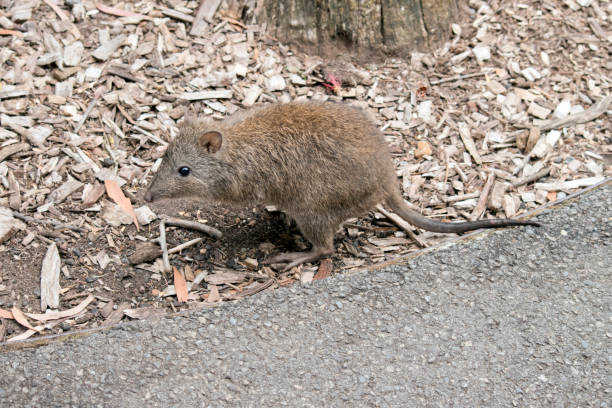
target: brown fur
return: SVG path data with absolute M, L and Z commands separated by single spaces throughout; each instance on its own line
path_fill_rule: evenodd
M 326 256 L 333 252 L 333 234 L 347 218 L 359 216 L 383 201 L 408 221 L 425 229 L 444 232 L 460 232 L 485 227 L 525 224 L 512 220 L 484 220 L 473 223 L 446 223 L 430 220 L 409 209 L 400 194 L 391 157 L 381 133 L 365 113 L 358 109 L 339 104 L 323 103 L 292 103 L 261 108 L 233 116 L 224 122 L 192 121 L 182 124 L 179 135 L 169 146 L 160 169 L 153 179 L 145 197 L 149 201 L 161 198 L 176 198 L 190 196 L 241 205 L 265 204 L 275 205 L 294 219 L 303 234 L 313 245 L 313 252 L 285 257 L 292 265 Z M 191 168 L 191 174 L 187 177 L 180 176 L 178 169 L 184 166 Z M 219 146 L 215 137 L 218 131 L 222 138 Z

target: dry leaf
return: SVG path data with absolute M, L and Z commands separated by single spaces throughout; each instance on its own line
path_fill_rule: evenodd
M 7 339 L 7 342 L 11 342 L 24 340 L 30 337 L 37 332 L 36 330 L 32 329 L 28 329 L 28 330 L 20 334 Z
M 6 310 L 2 309 L 0 309 L 0 318 L 10 319 L 14 319 L 14 317 L 11 311 Z
M 108 179 L 104 181 L 107 193 L 112 200 L 118 205 L 127 213 L 133 217 L 133 221 L 138 231 L 140 230 L 136 215 L 133 208 L 130 200 L 123 193 L 116 181 Z
M 178 302 L 184 302 L 188 300 L 188 292 L 187 285 L 185 279 L 182 274 L 178 271 L 176 267 L 173 267 L 174 273 L 174 285 Z
M 54 320 L 64 318 L 71 317 L 80 313 L 96 298 L 91 294 L 89 296 L 76 306 L 70 309 L 64 310 L 65 311 L 51 312 L 42 314 L 24 313 L 28 317 L 39 321 L 43 321 Z
M 11 310 L 15 320 L 20 324 L 25 327 L 31 330 L 36 330 L 28 321 L 26 317 L 20 309 L 19 309 L 15 306 L 13 306 L 12 310 Z

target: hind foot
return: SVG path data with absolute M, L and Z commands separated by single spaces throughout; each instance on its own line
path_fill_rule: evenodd
M 324 258 L 328 257 L 332 255 L 334 251 L 333 249 L 314 249 L 309 252 L 300 252 L 284 253 L 274 256 L 268 263 L 275 264 L 287 264 L 282 271 L 284 272 L 289 270 L 294 267 L 298 266 L 304 263 L 311 262 Z

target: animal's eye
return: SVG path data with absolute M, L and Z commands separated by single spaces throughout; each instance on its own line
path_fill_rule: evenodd
M 185 177 L 189 175 L 190 173 L 190 168 L 185 166 L 180 168 L 179 169 L 178 171 L 181 176 Z

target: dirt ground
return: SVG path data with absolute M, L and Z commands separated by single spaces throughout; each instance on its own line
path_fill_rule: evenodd
M 113 4 L 114 10 L 100 8 L 93 2 L 59 4 L 60 15 L 44 1 L 22 2 L 0 0 L 0 26 L 9 31 L 0 37 L 1 84 L 0 91 L 0 206 L 33 217 L 0 244 L 0 309 L 41 314 L 41 267 L 49 245 L 56 243 L 61 262 L 59 311 L 75 307 L 91 294 L 95 299 L 80 313 L 38 324 L 41 334 L 50 334 L 237 299 L 265 290 L 385 261 L 419 249 L 404 232 L 376 211 L 350 222 L 335 235 L 336 251 L 330 263 L 308 265 L 283 273 L 263 265 L 271 253 L 304 250 L 309 244 L 277 213 L 265 208 L 229 208 L 207 203 L 169 202 L 149 206 L 156 215 L 170 214 L 216 227 L 224 234 L 220 240 L 183 228 L 169 227 L 166 236 L 170 248 L 198 237 L 202 241 L 170 257 L 171 264 L 191 283 L 189 302 L 180 303 L 174 294 L 173 275 L 163 273 L 161 259 L 131 266 L 129 256 L 160 235 L 158 218 L 137 230 L 131 220 L 116 222 L 116 206 L 103 189 L 105 179 L 117 180 L 135 208 L 144 205 L 140 197 L 186 109 L 218 119 L 257 103 L 286 102 L 292 100 L 332 100 L 358 104 L 374 114 L 390 145 L 406 199 L 430 217 L 450 221 L 494 217 L 514 217 L 612 175 L 612 129 L 608 104 L 593 118 L 552 125 L 555 120 L 580 115 L 610 97 L 612 60 L 611 7 L 603 2 L 541 2 L 471 1 L 472 20 L 457 23 L 455 37 L 441 48 L 403 60 L 335 62 L 299 53 L 265 36 L 259 29 L 224 17 L 222 9 L 201 36 L 187 34 L 197 3 L 180 1 Z M 13 319 L 2 317 L 0 342 L 22 334 L 25 329 Z M 418 236 L 430 246 L 450 237 L 421 231 Z M 82 228 L 78 231 L 41 223 L 45 219 Z M 21 143 L 26 147 L 3 157 L 3 153 Z M 183 14 L 169 18 L 168 9 Z

